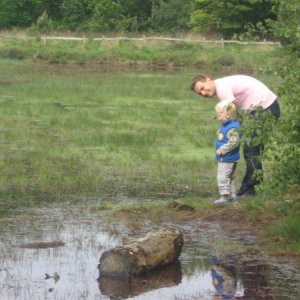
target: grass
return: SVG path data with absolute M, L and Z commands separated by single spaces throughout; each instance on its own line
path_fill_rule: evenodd
M 282 219 L 281 222 L 275 223 L 272 227 L 267 229 L 265 236 L 269 241 L 269 245 L 271 242 L 273 245 L 273 250 L 276 254 L 276 248 L 278 253 L 287 252 L 299 255 L 300 251 L 300 223 L 298 214 L 290 214 Z
M 93 62 L 110 65 L 114 64 L 121 65 L 137 66 L 176 67 L 211 69 L 219 70 L 221 68 L 228 70 L 233 68 L 239 72 L 255 72 L 256 69 L 260 68 L 264 69 L 269 63 L 276 64 L 282 63 L 275 53 L 276 46 L 259 45 L 224 45 L 226 46 L 204 44 L 193 42 L 171 41 L 95 41 L 89 39 L 84 43 L 81 41 L 62 41 L 48 40 L 45 45 L 39 37 L 28 39 L 18 39 L 14 36 L 0 39 L 0 58 L 5 59 L 9 58 L 14 59 L 31 59 L 53 63 L 67 63 L 71 61 L 81 64 Z
M 212 156 L 213 139 L 217 125 L 211 113 L 214 102 L 208 103 L 201 102 L 186 88 L 192 74 L 188 72 L 179 73 L 142 71 L 108 72 L 93 66 L 47 66 L 33 63 L 5 60 L 1 62 L 3 71 L 0 82 L 3 82 L 0 96 L 1 116 L 1 152 L 5 160 L 1 160 L 1 168 L 4 174 L 1 178 L 1 192 L 6 193 L 12 191 L 25 194 L 31 191 L 55 194 L 96 192 L 102 190 L 128 193 L 132 195 L 146 195 L 155 192 L 180 192 L 187 184 L 195 191 L 211 190 L 214 185 L 214 179 L 209 184 L 207 178 L 214 178 L 213 173 L 199 176 L 203 167 L 213 171 L 214 163 Z M 208 122 L 213 122 L 216 126 L 210 126 Z M 177 92 L 173 86 L 179 87 Z

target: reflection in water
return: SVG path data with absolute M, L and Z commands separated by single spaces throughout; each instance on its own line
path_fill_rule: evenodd
M 235 295 L 237 286 L 237 280 L 236 273 L 234 268 L 229 268 L 225 266 L 222 266 L 220 261 L 219 261 L 217 257 L 212 257 L 212 266 L 211 270 L 212 280 L 213 285 L 216 291 L 216 295 L 218 296 L 222 299 L 233 299 Z
M 182 274 L 180 262 L 176 260 L 176 262 L 158 269 L 151 271 L 146 274 L 133 277 L 129 279 L 116 277 L 100 276 L 98 280 L 99 282 L 99 288 L 102 295 L 106 295 L 111 299 L 125 299 L 129 297 L 135 296 L 154 290 L 160 289 L 162 288 L 175 286 L 181 283 L 182 279 Z
M 145 226 L 134 231 L 129 229 L 120 220 L 116 223 L 104 224 L 101 218 L 92 216 L 86 204 L 57 204 L 36 210 L 30 209 L 30 214 L 16 215 L 12 218 L 2 218 L 0 225 L 0 300 L 17 299 L 51 299 L 56 300 L 79 299 L 92 300 L 123 299 L 128 298 L 136 300 L 199 300 L 222 299 L 216 294 L 211 275 L 211 256 L 216 255 L 222 267 L 231 272 L 236 280 L 236 289 L 234 297 L 247 300 L 300 300 L 300 265 L 294 259 L 263 256 L 257 251 L 247 251 L 246 242 L 253 240 L 243 233 L 241 239 L 235 234 L 234 239 L 223 231 L 217 224 L 198 220 L 189 220 L 176 225 L 183 231 L 185 243 L 179 258 L 180 263 L 153 271 L 142 277 L 133 278 L 129 283 L 107 278 L 99 278 L 98 262 L 103 252 L 120 244 L 124 235 L 135 238 L 162 227 L 174 226 L 174 223 L 155 224 L 147 222 Z M 64 247 L 33 249 L 13 247 L 11 246 L 36 241 L 55 241 L 64 241 Z M 231 246 L 229 251 L 225 251 L 227 245 Z
M 239 298 L 250 300 L 271 300 L 275 299 L 269 286 L 267 275 L 269 272 L 267 265 L 262 259 L 258 259 L 255 257 L 247 257 L 236 261 L 232 254 L 227 256 L 223 254 L 221 258 L 213 256 L 211 261 L 212 263 L 211 271 L 212 279 L 212 283 L 215 289 L 217 297 L 214 299 L 241 299 Z M 238 274 L 243 287 L 242 291 L 237 292 Z

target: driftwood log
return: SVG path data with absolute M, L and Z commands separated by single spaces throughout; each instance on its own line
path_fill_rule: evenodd
M 169 264 L 177 259 L 181 252 L 183 244 L 183 235 L 180 231 L 172 229 L 162 229 L 156 232 L 150 232 L 144 237 L 132 241 L 128 241 L 127 243 L 104 252 L 100 258 L 99 266 L 100 276 L 127 277 L 144 273 L 144 272 Z

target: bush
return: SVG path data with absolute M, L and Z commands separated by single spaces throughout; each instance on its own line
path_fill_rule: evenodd
M 279 55 L 285 60 L 285 65 L 278 67 L 277 71 L 282 78 L 282 86 L 278 91 L 281 107 L 284 108 L 280 122 L 280 126 L 276 131 L 276 140 L 271 146 L 266 153 L 266 158 L 273 161 L 272 166 L 272 170 L 270 174 L 271 178 L 269 183 L 274 191 L 284 191 L 292 189 L 299 190 L 300 180 L 300 117 L 299 119 L 300 111 L 299 99 L 300 97 L 300 88 L 299 84 L 300 80 L 300 56 L 299 48 L 300 50 L 299 19 L 300 5 L 299 1 L 293 0 L 286 1 L 282 0 L 278 8 L 278 21 L 273 23 L 274 32 L 280 40 L 282 44 Z

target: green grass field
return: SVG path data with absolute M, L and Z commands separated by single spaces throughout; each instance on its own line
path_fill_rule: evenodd
M 189 81 L 197 73 L 184 71 L 176 72 L 162 72 L 119 70 L 109 71 L 98 66 L 58 65 L 45 65 L 21 61 L 1 60 L 0 90 L 1 166 L 2 173 L 0 185 L 1 193 L 21 193 L 25 195 L 42 192 L 57 195 L 75 193 L 122 193 L 133 196 L 149 196 L 156 193 L 187 193 L 187 187 L 190 192 L 204 194 L 215 192 L 215 163 L 213 159 L 214 136 L 218 125 L 213 113 L 214 100 L 201 102 L 196 95 L 189 91 Z

